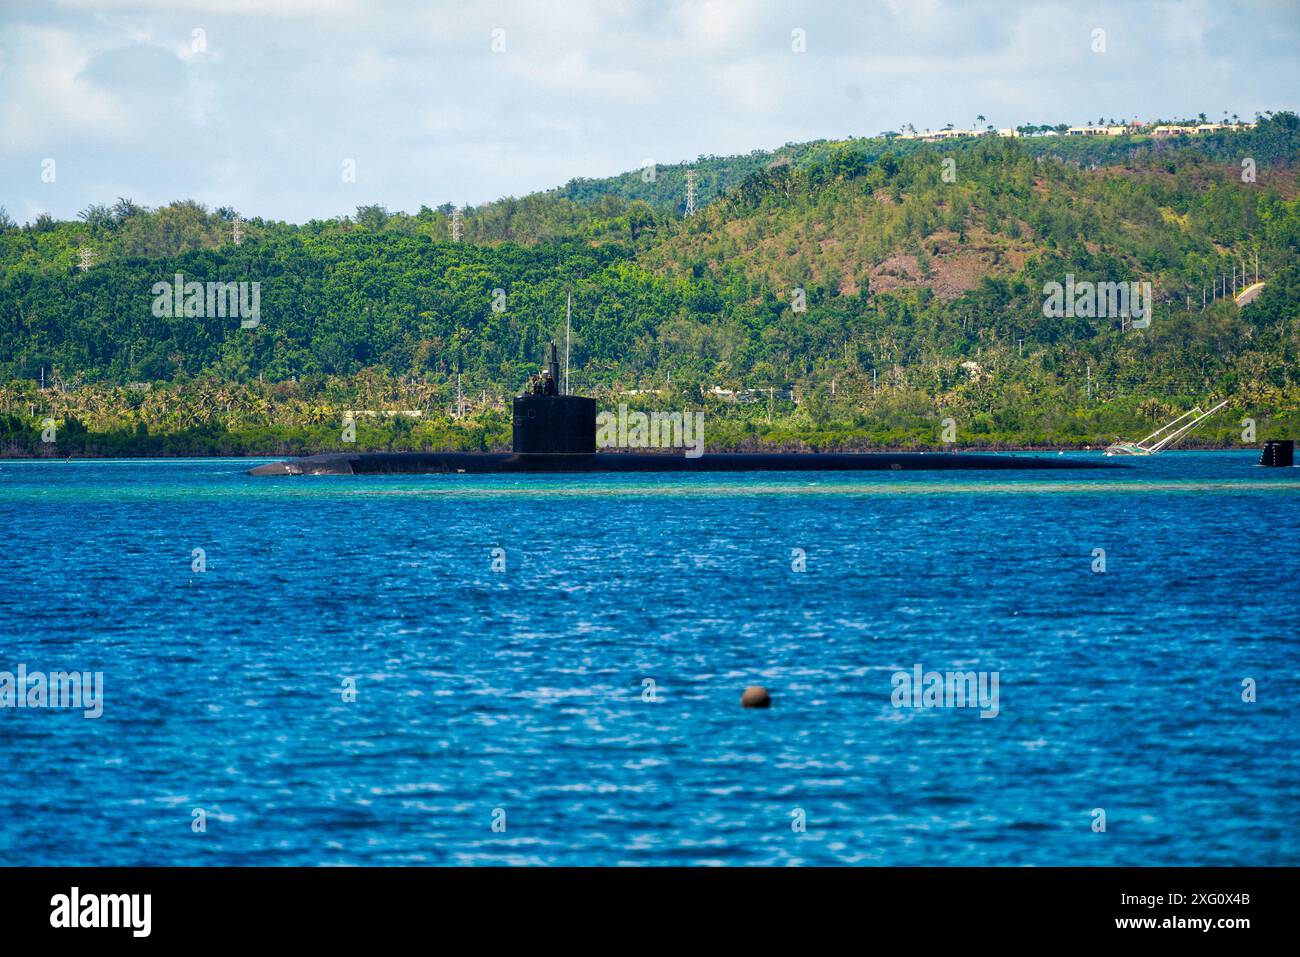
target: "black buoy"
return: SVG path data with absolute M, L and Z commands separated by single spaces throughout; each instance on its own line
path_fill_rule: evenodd
M 1267 440 L 1264 445 L 1260 464 L 1269 467 L 1293 467 L 1294 445 L 1294 440 L 1287 439 L 1285 440 Z

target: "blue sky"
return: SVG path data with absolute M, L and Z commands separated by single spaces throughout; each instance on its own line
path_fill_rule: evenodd
M 1230 113 L 1297 108 L 1300 90 L 1300 7 L 1289 0 L 1165 3 L 858 0 L 838 3 L 719 0 L 696 2 L 418 2 L 275 0 L 0 0 L 0 202 L 19 223 L 45 212 L 67 219 L 89 204 L 126 196 L 150 206 L 185 197 L 275 219 L 329 218 L 371 202 L 414 212 L 421 204 L 478 203 L 635 168 L 648 159 L 666 163 L 811 139 L 875 133 L 911 122 L 917 127 L 970 126 L 978 113 L 995 125 Z M 794 52 L 794 30 L 804 31 L 806 52 Z M 344 161 L 355 162 L 355 182 L 343 181 Z M 1098 29 L 1105 31 L 1105 52 L 1094 51 Z

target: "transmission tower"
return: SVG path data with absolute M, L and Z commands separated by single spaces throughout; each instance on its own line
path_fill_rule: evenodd
M 695 211 L 696 189 L 695 170 L 687 170 L 686 175 L 686 194 L 685 215 L 689 217 L 694 215 Z
M 453 242 L 460 243 L 462 234 L 462 211 L 458 208 L 453 210 L 451 221 L 451 232 Z

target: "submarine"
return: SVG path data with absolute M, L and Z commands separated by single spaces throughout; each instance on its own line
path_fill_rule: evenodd
M 413 452 L 331 453 L 297 457 L 251 468 L 249 474 L 259 476 L 502 473 L 616 473 L 781 471 L 785 472 L 852 471 L 1074 470 L 1128 468 L 1118 463 L 1007 454 L 929 452 L 819 453 L 704 453 L 694 457 L 668 451 L 646 452 L 597 451 L 597 420 L 596 399 L 560 392 L 558 354 L 552 341 L 545 394 L 521 394 L 512 401 L 512 452 Z

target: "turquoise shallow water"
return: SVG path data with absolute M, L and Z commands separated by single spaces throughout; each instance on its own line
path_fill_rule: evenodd
M 1300 596 L 1300 471 L 1257 468 L 1258 453 L 1173 453 L 1112 473 L 893 473 L 249 478 L 249 461 L 0 462 L 0 671 L 102 671 L 103 716 L 92 720 L 68 709 L 0 708 L 0 864 L 756 864 L 1300 864 L 1296 604 Z M 922 669 L 998 673 L 998 716 L 986 720 L 972 708 L 895 708 L 891 675 Z M 772 689 L 770 711 L 741 710 L 738 695 L 750 683 Z M 1242 702 L 1243 679 L 1255 681 L 1257 701 Z M 1106 550 L 1106 573 L 1093 573 L 1095 548 Z M 193 549 L 204 549 L 207 571 L 192 571 Z

